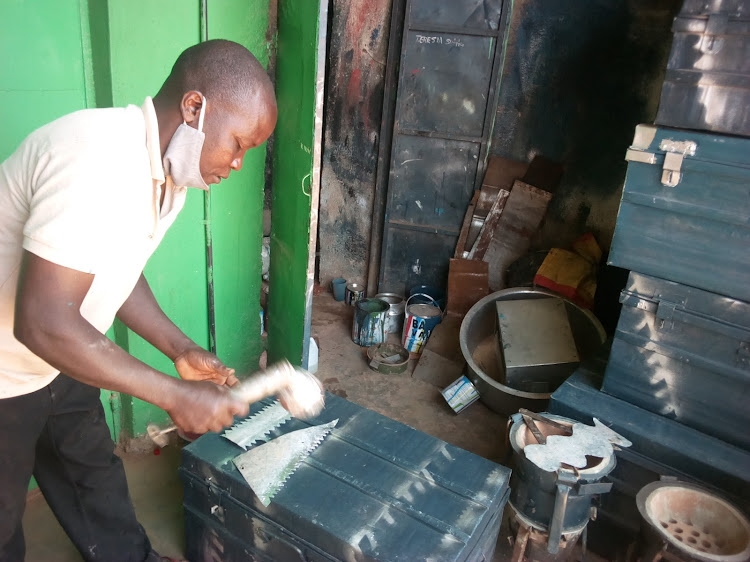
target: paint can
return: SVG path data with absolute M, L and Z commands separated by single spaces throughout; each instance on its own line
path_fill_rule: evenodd
M 345 300 L 346 304 L 351 306 L 355 306 L 357 302 L 365 298 L 365 289 L 363 285 L 356 283 L 350 283 L 346 285 Z
M 442 309 L 445 309 L 446 301 L 445 291 L 439 287 L 427 285 L 419 285 L 411 288 L 408 295 L 415 297 L 413 301 L 414 304 L 434 304 Z
M 428 295 L 420 294 L 416 294 L 409 297 L 406 302 L 405 313 L 405 319 L 402 336 L 402 346 L 411 353 L 420 354 L 430 335 L 435 326 L 441 322 L 442 318 L 442 311 L 435 300 Z M 424 296 L 435 304 L 409 304 L 411 300 L 418 296 Z
M 378 293 L 374 298 L 382 300 L 389 304 L 389 308 L 386 320 L 386 332 L 397 334 L 401 332 L 404 316 L 405 304 L 403 296 L 393 293 Z
M 385 342 L 387 335 L 385 328 L 386 317 L 389 307 L 388 303 L 381 300 L 372 298 L 374 299 L 362 299 L 355 303 L 355 310 L 352 328 L 352 340 L 362 347 L 367 347 Z
M 447 402 L 454 411 L 457 414 L 479 399 L 479 393 L 469 379 L 463 375 L 440 392 Z

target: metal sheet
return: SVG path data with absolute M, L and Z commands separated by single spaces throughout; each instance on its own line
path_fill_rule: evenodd
M 393 149 L 394 156 L 391 171 L 391 195 L 389 203 L 389 219 L 425 226 L 435 226 L 440 229 L 458 230 L 473 192 L 473 177 L 468 172 L 477 168 L 479 147 L 477 143 L 403 135 L 396 138 Z
M 497 301 L 498 326 L 506 369 L 510 369 L 567 363 L 577 363 L 579 359 L 564 302 L 560 299 L 532 299 L 512 301 Z
M 418 285 L 443 286 L 448 276 L 450 259 L 459 233 L 439 233 L 432 229 L 417 230 L 396 224 L 392 224 L 389 233 L 389 239 L 392 247 L 389 253 L 390 258 L 385 264 L 384 278 L 393 292 L 401 294 L 407 294 L 410 288 Z
M 406 31 L 404 39 L 404 52 L 397 108 L 399 129 L 436 132 L 481 137 L 484 122 L 494 51 L 494 38 L 421 31 Z
M 390 155 L 390 172 L 381 251 L 379 291 L 405 292 L 413 278 L 417 284 L 432 284 L 445 288 L 448 266 L 472 192 L 479 187 L 486 163 L 489 135 L 497 100 L 498 76 L 504 53 L 510 3 L 499 0 L 460 0 L 438 3 L 421 0 L 408 0 L 403 33 L 392 40 L 401 42 L 401 59 L 394 117 L 392 145 L 380 149 Z M 429 231 L 439 235 L 424 246 L 425 237 L 416 233 Z M 431 268 L 419 268 L 415 259 L 430 260 Z M 429 253 L 429 257 L 416 257 Z
M 413 0 L 410 7 L 410 18 L 414 26 L 425 25 L 433 26 L 438 25 L 483 30 L 497 30 L 502 8 L 502 0 L 466 0 L 459 2 L 452 1 L 448 2 L 436 2 L 432 0 Z

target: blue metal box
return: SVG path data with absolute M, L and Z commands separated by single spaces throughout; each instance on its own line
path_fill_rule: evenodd
M 674 35 L 660 102 L 656 123 L 674 127 L 706 130 L 750 137 L 750 38 L 750 0 L 723 0 L 708 2 L 704 0 L 685 0 L 672 28 Z
M 491 561 L 507 496 L 510 470 L 328 393 L 326 409 L 310 423 L 292 419 L 273 432 L 272 437 L 339 418 L 337 426 L 292 475 L 266 508 L 261 504 L 231 461 L 244 451 L 218 434 L 208 434 L 184 448 L 180 474 L 184 484 L 187 559 L 196 560 L 221 560 L 227 562 L 243 560 L 380 561 L 392 560 Z M 265 401 L 252 407 L 252 414 L 269 402 Z
M 599 391 L 599 383 L 605 362 L 599 359 L 598 365 L 590 362 L 580 368 L 550 397 L 549 412 L 590 423 L 594 416 L 633 442 L 632 447 L 617 452 L 617 468 L 609 475 L 614 485 L 611 493 L 603 496 L 599 514 L 617 527 L 635 533 L 640 521 L 635 504 L 635 496 L 641 487 L 665 475 L 700 484 L 729 499 L 746 511 L 750 509 L 750 453 L 676 422 Z
M 603 391 L 648 410 L 673 419 L 727 442 L 750 450 L 750 308 L 750 304 L 672 282 L 632 272 L 619 300 L 623 304 L 602 387 Z
M 621 267 L 750 302 L 750 139 L 641 125 L 636 128 L 634 141 L 626 156 L 629 163 L 608 263 Z

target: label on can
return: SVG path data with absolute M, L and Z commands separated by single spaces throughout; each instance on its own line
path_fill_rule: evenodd
M 440 392 L 456 414 L 460 412 L 473 403 L 479 398 L 479 393 L 469 379 L 465 376 L 462 376 Z

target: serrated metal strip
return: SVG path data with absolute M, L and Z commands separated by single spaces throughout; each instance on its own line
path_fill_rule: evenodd
M 235 465 L 264 506 L 268 506 L 271 500 L 312 451 L 316 449 L 337 423 L 338 419 L 329 423 L 300 430 L 294 431 L 257 446 L 233 459 Z
M 270 432 L 277 428 L 291 418 L 290 414 L 280 403 L 276 401 L 261 410 L 252 416 L 242 421 L 237 423 L 225 431 L 223 436 L 241 447 L 245 449 L 250 445 L 257 441 L 267 441 L 269 437 Z

